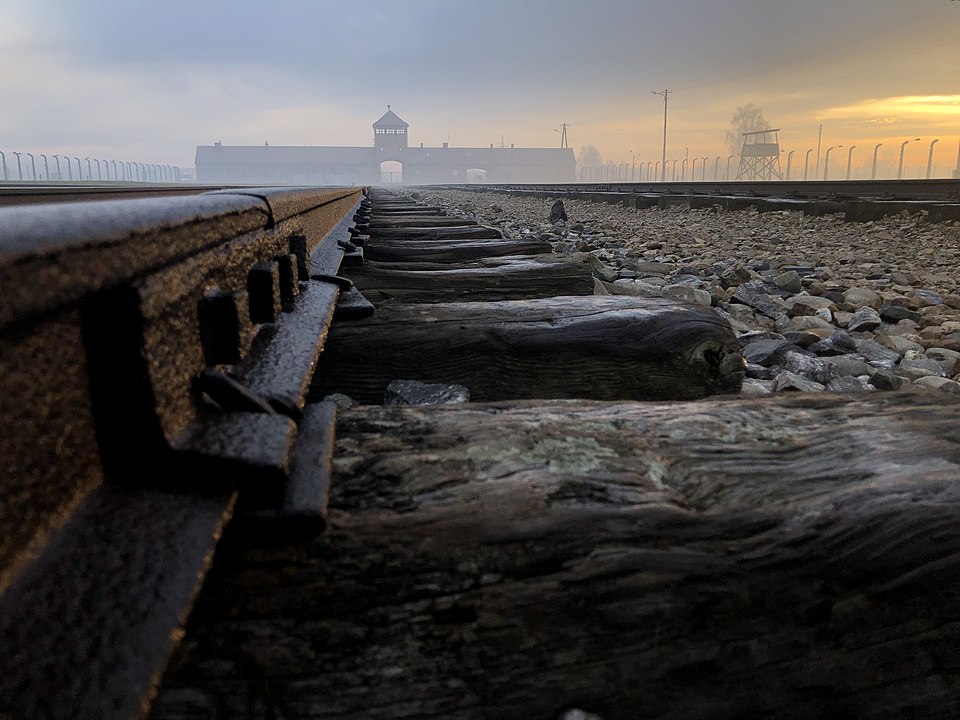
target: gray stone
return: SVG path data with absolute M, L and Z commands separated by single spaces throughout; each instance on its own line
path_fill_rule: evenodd
M 787 340 L 805 349 L 810 349 L 811 346 L 821 341 L 821 336 L 807 330 L 800 331 L 788 331 L 782 336 Z
M 640 274 L 668 275 L 676 269 L 675 264 L 647 261 L 641 261 L 632 265 L 636 271 Z
M 656 284 L 651 283 L 644 280 L 635 280 L 634 282 L 638 290 L 638 295 L 649 298 L 662 296 L 662 287 Z
M 642 281 L 626 279 L 619 279 L 612 283 L 604 283 L 607 292 L 606 294 L 634 296 L 652 298 L 662 297 L 662 293 L 659 288 Z
M 944 299 L 940 294 L 934 291 L 925 289 L 918 289 L 913 293 L 912 298 L 915 302 L 917 306 L 922 307 L 944 304 Z
M 902 355 L 909 351 L 923 351 L 922 345 L 897 335 L 892 335 L 885 333 L 879 333 L 874 337 L 878 343 L 887 348 Z
M 960 359 L 960 352 L 944 348 L 935 347 L 929 348 L 925 351 L 925 356 L 936 361 L 950 374 L 952 370 Z
M 898 374 L 902 374 L 913 379 L 926 376 L 931 376 L 946 377 L 947 373 L 939 362 L 931 358 L 908 359 L 904 358 L 900 363 L 898 367 Z
M 834 356 L 847 354 L 856 351 L 856 341 L 850 335 L 843 331 L 838 330 L 829 336 L 809 346 L 808 350 L 820 356 L 830 357 Z
M 689 287 L 682 285 L 667 285 L 662 292 L 663 297 L 707 307 L 711 307 L 711 298 L 710 293 L 705 290 Z
M 344 411 L 349 409 L 358 404 L 354 399 L 344 394 L 338 393 L 334 393 L 323 398 L 324 401 L 334 403 L 338 411 Z
M 470 396 L 469 389 L 463 386 L 454 384 L 431 384 L 413 380 L 394 380 L 387 387 L 384 398 L 384 405 L 427 405 L 464 403 L 469 402 Z
M 841 376 L 839 369 L 834 365 L 826 361 L 788 350 L 783 356 L 779 364 L 784 369 L 807 378 L 821 384 L 825 384 Z
M 778 370 L 774 368 L 752 363 L 748 363 L 745 370 L 745 376 L 750 379 L 767 380 L 771 380 L 778 374 Z
M 786 339 L 784 335 L 770 331 L 751 331 L 740 334 L 737 339 L 742 348 L 750 344 L 764 340 L 771 340 L 782 341 Z
M 743 383 L 741 387 L 741 394 L 754 396 L 759 395 L 767 395 L 771 394 L 770 383 L 764 379 L 757 379 L 748 377 Z
M 857 332 L 864 331 L 871 332 L 875 330 L 880 326 L 882 321 L 877 311 L 869 307 L 862 307 L 852 315 L 847 326 L 848 331 L 853 332 Z
M 548 221 L 551 223 L 556 223 L 562 221 L 567 221 L 568 217 L 564 207 L 563 199 L 558 199 L 553 204 L 549 212 Z
M 795 270 L 790 270 L 775 277 L 773 282 L 780 288 L 785 291 L 792 293 L 799 293 L 802 289 L 802 283 L 801 276 Z
M 869 375 L 869 381 L 871 385 L 879 390 L 899 390 L 906 386 L 910 381 L 903 377 L 894 374 L 886 370 L 876 369 Z
M 826 391 L 831 392 L 839 392 L 843 393 L 852 392 L 866 392 L 876 390 L 866 381 L 857 377 L 853 377 L 843 376 L 832 380 L 826 384 Z
M 829 358 L 824 360 L 836 367 L 840 376 L 845 377 L 856 377 L 864 375 L 869 375 L 876 370 L 858 355 L 849 354 Z
M 811 392 L 822 391 L 825 389 L 824 385 L 795 374 L 789 371 L 782 371 L 774 380 L 771 388 L 774 392 L 789 391 Z
M 857 339 L 856 344 L 857 351 L 872 367 L 890 370 L 901 359 L 899 354 L 882 346 L 878 343 L 872 340 L 862 339 Z
M 956 395 L 960 395 L 960 383 L 952 380 L 947 382 L 940 385 L 937 390 L 941 392 L 947 392 Z
M 621 278 L 616 280 L 608 291 L 609 294 L 620 295 L 635 296 L 639 296 L 639 290 L 636 283 L 630 279 Z
M 856 287 L 849 289 L 843 293 L 843 302 L 857 309 L 864 307 L 868 307 L 877 310 L 881 307 L 882 299 L 880 295 L 871 289 L 867 288 Z
M 744 359 L 749 363 L 767 366 L 778 364 L 781 359 L 787 352 L 794 351 L 802 351 L 799 347 L 792 344 L 785 340 L 761 340 L 749 344 L 743 348 Z
M 898 323 L 902 320 L 910 320 L 917 323 L 920 319 L 920 314 L 905 307 L 898 305 L 886 305 L 881 308 L 879 312 L 880 318 L 885 322 L 892 324 Z
M 829 309 L 835 305 L 830 299 L 812 295 L 796 295 L 784 301 L 789 315 L 794 317 L 799 316 L 811 316 L 816 314 L 819 309 Z
M 605 265 L 596 255 L 590 254 L 590 262 L 592 271 L 594 276 L 604 281 L 612 283 L 619 278 L 618 271 L 614 268 Z
M 771 319 L 776 320 L 786 316 L 786 310 L 781 301 L 775 299 L 766 292 L 762 282 L 755 281 L 739 285 L 733 296 L 732 300 L 749 306 Z
M 715 307 L 714 312 L 719 316 L 729 322 L 734 332 L 739 333 L 747 333 L 753 331 L 753 327 L 720 307 Z M 738 306 L 742 308 L 746 306 Z
M 778 320 L 776 324 L 777 331 L 783 333 L 794 331 L 821 330 L 828 330 L 832 331 L 836 328 L 830 323 L 821 318 L 814 316 L 800 316 L 792 318 L 783 317 Z
M 914 380 L 914 384 L 923 387 L 930 389 L 938 389 L 947 383 L 956 382 L 951 379 L 934 375 L 927 375 Z
M 843 330 L 836 330 L 830 335 L 829 339 L 834 347 L 845 350 L 847 352 L 856 352 L 857 348 L 857 340 L 848 334 L 850 333 Z
M 695 275 L 677 273 L 670 277 L 670 284 L 687 286 L 688 287 L 702 288 L 706 287 L 706 283 L 702 279 Z
M 733 264 L 723 269 L 718 273 L 722 288 L 728 288 L 740 285 L 745 282 L 750 280 L 752 276 L 751 272 L 738 262 L 734 262 Z

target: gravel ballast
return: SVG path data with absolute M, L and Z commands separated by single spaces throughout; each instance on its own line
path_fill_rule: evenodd
M 849 392 L 911 389 L 960 394 L 960 290 L 956 273 L 960 258 L 960 222 L 936 223 L 906 212 L 867 223 L 847 223 L 841 215 L 809 216 L 797 211 L 774 211 L 671 208 L 639 210 L 563 197 L 567 220 L 552 223 L 547 220 L 558 197 L 525 197 L 505 193 L 431 188 L 412 192 L 416 199 L 445 208 L 451 214 L 496 227 L 508 238 L 538 238 L 549 241 L 556 253 L 591 261 L 597 293 L 662 297 L 713 307 L 736 330 L 748 362 L 744 392 L 820 391 Z

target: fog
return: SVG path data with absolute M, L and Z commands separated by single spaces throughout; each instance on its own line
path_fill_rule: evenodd
M 420 0 L 349 3 L 308 0 L 280 0 L 276 3 L 121 0 L 0 0 L 0 150 L 64 155 L 192 167 L 197 147 L 219 141 L 230 146 L 372 146 L 372 125 L 389 103 L 410 126 L 409 145 L 467 147 L 559 147 L 561 123 L 568 123 L 569 147 L 598 166 L 637 169 L 662 158 L 664 106 L 652 91 L 670 90 L 666 158 L 706 164 L 708 179 L 729 155 L 727 140 L 737 108 L 753 104 L 780 133 L 784 169 L 791 150 L 794 173 L 806 151 L 821 147 L 814 172 L 821 177 L 827 148 L 838 179 L 846 173 L 849 152 L 851 177 L 869 177 L 876 144 L 879 177 L 896 175 L 902 147 L 904 177 L 924 175 L 933 141 L 932 174 L 946 177 L 956 165 L 960 130 L 960 3 L 947 0 L 803 0 L 675 0 L 671 2 L 534 0 Z

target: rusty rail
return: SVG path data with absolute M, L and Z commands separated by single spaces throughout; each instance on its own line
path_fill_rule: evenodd
M 143 711 L 176 644 L 225 522 L 234 514 L 290 532 L 315 532 L 323 527 L 329 459 L 315 457 L 329 442 L 334 412 L 323 403 L 304 409 L 309 380 L 345 284 L 336 277 L 341 263 L 362 252 L 350 242 L 365 214 L 363 189 L 244 189 L 157 198 L 0 208 L 0 456 L 5 464 L 0 519 L 0 643 L 4 648 L 0 681 L 0 718 L 129 718 Z

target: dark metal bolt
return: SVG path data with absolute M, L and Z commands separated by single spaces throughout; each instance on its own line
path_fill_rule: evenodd
M 305 281 L 309 279 L 310 271 L 310 263 L 307 239 L 304 235 L 292 235 L 289 239 L 289 243 L 290 253 L 296 256 L 299 281 Z
M 285 307 L 291 306 L 299 292 L 299 284 L 298 261 L 296 255 L 290 254 L 279 255 L 274 258 L 279 268 L 279 283 L 282 305 Z
M 218 289 L 207 292 L 200 301 L 198 310 L 201 340 L 206 363 L 210 365 L 239 363 L 246 352 L 253 334 L 250 318 L 248 293 L 244 291 L 231 292 Z
M 231 377 L 220 371 L 208 368 L 200 373 L 194 380 L 194 388 L 196 392 L 205 394 L 219 406 L 224 412 L 249 412 L 269 414 L 277 414 L 273 407 L 265 400 L 248 389 Z
M 311 280 L 330 283 L 337 285 L 342 291 L 348 291 L 352 290 L 354 286 L 351 280 L 345 277 L 325 274 L 315 274 L 311 276 Z
M 271 323 L 276 321 L 281 311 L 280 274 L 280 269 L 277 262 L 265 262 L 257 264 L 250 272 L 247 281 L 247 287 L 249 295 L 249 313 L 251 320 L 255 323 Z

